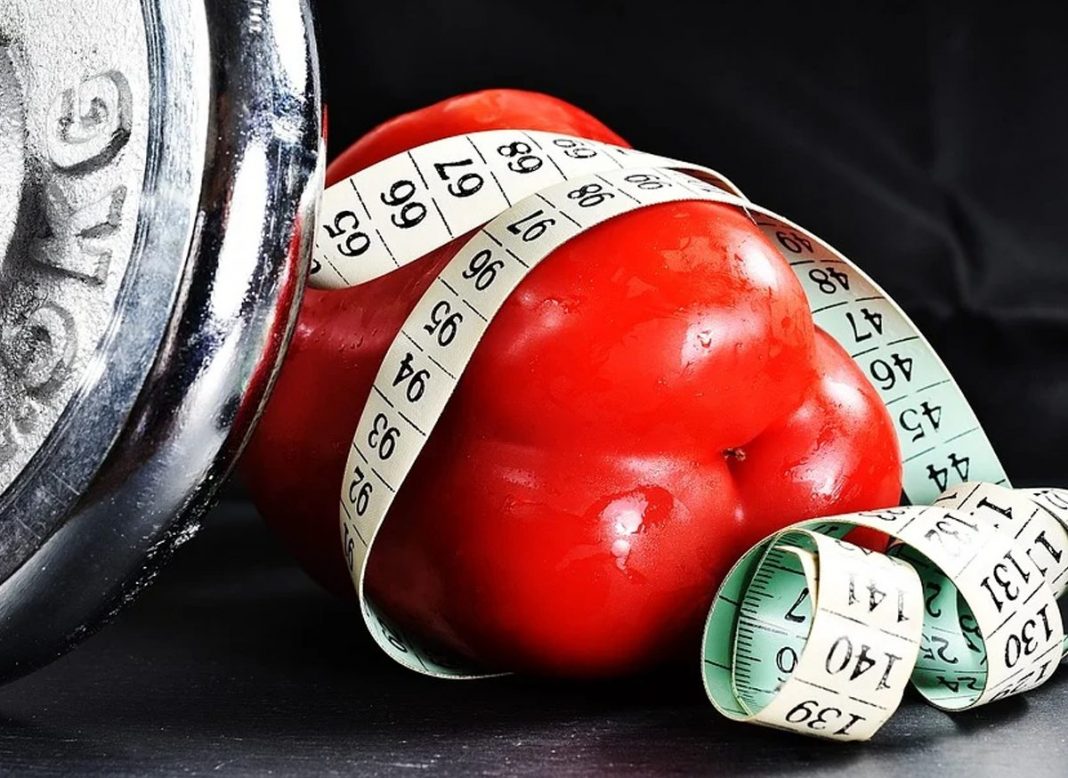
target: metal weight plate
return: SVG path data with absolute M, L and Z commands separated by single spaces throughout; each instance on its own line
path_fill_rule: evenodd
M 20 675 L 61 653 L 114 613 L 147 582 L 171 549 L 190 536 L 216 487 L 228 472 L 263 404 L 287 342 L 300 298 L 321 178 L 321 113 L 318 71 L 309 11 L 304 0 L 0 0 L 0 679 Z

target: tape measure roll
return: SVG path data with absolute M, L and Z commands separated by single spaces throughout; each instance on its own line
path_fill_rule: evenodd
M 797 528 L 777 533 L 750 550 L 728 575 L 715 600 L 704 632 L 703 653 L 705 687 L 715 706 L 728 717 L 835 739 L 867 739 L 883 724 L 901 698 L 900 667 L 929 702 L 946 710 L 964 710 L 1036 687 L 1049 678 L 1062 657 L 1065 635 L 1052 582 L 1062 579 L 1068 512 L 1051 513 L 1023 493 L 988 484 L 973 483 L 957 486 L 929 507 L 913 506 L 854 514 L 797 525 L 824 540 L 821 552 L 832 542 L 840 551 L 834 565 L 820 565 L 818 575 L 787 576 L 778 572 L 783 565 L 770 554 L 793 542 Z M 876 529 L 893 537 L 888 557 L 835 539 L 857 525 Z M 892 558 L 911 575 L 886 568 Z M 754 680 L 752 665 L 763 671 Z M 761 695 L 775 694 L 770 704 Z
M 728 717 L 776 728 L 843 739 L 868 739 L 898 707 L 912 670 L 921 637 L 923 601 L 921 579 L 909 565 L 811 530 L 799 528 L 781 532 L 753 548 L 734 568 L 718 594 L 706 631 L 703 660 L 706 691 L 716 707 Z
M 815 322 L 839 342 L 870 379 L 894 418 L 903 456 L 905 494 L 914 506 L 803 522 L 758 543 L 731 571 L 716 597 L 706 628 L 703 649 L 705 686 L 714 705 L 731 718 L 838 739 L 868 739 L 893 712 L 909 677 L 932 703 L 948 709 L 971 707 L 1036 686 L 1053 674 L 1065 637 L 1055 599 L 1068 585 L 1068 493 L 1051 490 L 1013 491 L 981 425 L 942 362 L 900 308 L 856 266 L 807 230 L 749 201 L 726 177 L 704 167 L 554 133 L 507 130 L 473 133 L 430 143 L 372 166 L 329 188 L 323 196 L 311 284 L 328 289 L 354 285 L 382 276 L 477 228 L 416 305 L 383 360 L 357 426 L 347 461 L 340 498 L 341 537 L 367 626 L 381 649 L 407 668 L 442 678 L 485 676 L 480 669 L 417 645 L 372 604 L 363 590 L 366 565 L 377 531 L 492 319 L 522 279 L 550 253 L 585 230 L 628 212 L 666 202 L 701 201 L 727 204 L 745 212 L 781 251 L 806 291 Z M 895 539 L 886 556 L 866 551 L 839 538 L 854 525 L 879 529 Z

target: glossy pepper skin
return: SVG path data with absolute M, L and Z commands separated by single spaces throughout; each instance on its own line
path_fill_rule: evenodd
M 766 534 L 800 519 L 897 504 L 900 492 L 901 461 L 891 420 L 872 387 L 839 346 L 814 327 L 802 290 L 781 255 L 744 216 L 727 206 L 693 202 L 650 207 L 596 227 L 559 249 L 529 275 L 493 320 L 455 394 L 386 520 L 369 563 L 368 588 L 378 605 L 411 632 L 491 667 L 557 675 L 602 676 L 640 669 L 684 650 L 697 652 L 699 630 L 720 580 L 741 553 Z M 339 539 L 337 504 L 348 444 L 379 363 L 410 309 L 461 244 L 460 240 L 401 270 L 359 288 L 337 292 L 308 291 L 291 348 L 269 406 L 243 459 L 243 473 L 261 512 L 309 571 L 329 588 L 352 594 Z M 458 97 L 393 120 L 371 132 L 330 166 L 331 182 L 413 146 L 462 132 L 509 127 L 552 130 L 620 144 L 624 141 L 587 114 L 556 99 L 532 93 L 499 90 Z

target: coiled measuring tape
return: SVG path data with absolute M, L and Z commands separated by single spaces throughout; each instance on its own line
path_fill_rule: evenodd
M 981 425 L 942 362 L 898 306 L 854 264 L 811 233 L 747 199 L 726 177 L 704 167 L 565 135 L 509 130 L 480 132 L 433 142 L 380 162 L 329 188 L 323 195 L 311 283 L 325 289 L 363 284 L 416 260 L 470 230 L 478 230 L 440 273 L 403 325 L 383 360 L 357 426 L 347 461 L 340 498 L 341 538 L 367 626 L 379 646 L 404 667 L 437 677 L 468 678 L 486 675 L 468 662 L 427 650 L 403 632 L 365 596 L 365 567 L 377 532 L 493 317 L 526 275 L 554 250 L 582 232 L 617 216 L 657 204 L 684 201 L 717 202 L 743 210 L 781 251 L 806 291 L 815 323 L 836 339 L 871 380 L 894 419 L 903 455 L 903 487 L 911 506 L 802 522 L 762 540 L 735 565 L 718 591 L 704 631 L 702 665 L 706 690 L 715 707 L 731 718 L 838 740 L 867 739 L 893 714 L 910 679 L 929 701 L 943 709 L 965 709 L 1033 688 L 1050 677 L 1064 653 L 1065 633 L 1055 599 L 1068 588 L 1068 491 L 1012 489 Z M 885 556 L 840 539 L 856 525 L 881 530 L 893 539 Z

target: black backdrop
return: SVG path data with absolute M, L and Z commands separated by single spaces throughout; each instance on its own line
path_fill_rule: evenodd
M 1068 62 L 1065 22 L 1041 4 L 913 3 L 818 4 L 805 3 L 535 2 L 528 0 L 455 0 L 436 2 L 318 0 L 320 48 L 331 121 L 331 152 L 335 154 L 377 122 L 457 93 L 497 85 L 549 91 L 586 108 L 640 148 L 704 163 L 729 175 L 754 199 L 811 228 L 854 259 L 890 292 L 927 334 L 962 385 L 1016 483 L 1068 484 L 1068 466 L 1061 453 L 1068 440 L 1068 266 L 1065 229 L 1068 206 Z

